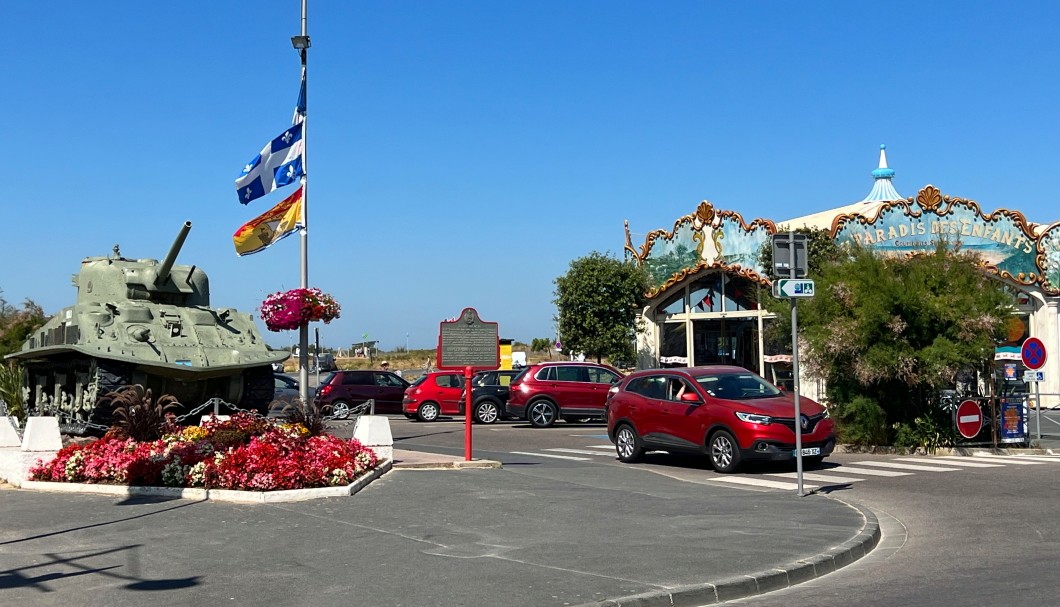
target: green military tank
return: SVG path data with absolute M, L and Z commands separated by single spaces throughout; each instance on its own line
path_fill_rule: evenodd
M 124 385 L 139 384 L 151 389 L 156 397 L 171 393 L 188 411 L 213 398 L 266 414 L 275 391 L 272 364 L 284 361 L 289 353 L 269 350 L 251 315 L 231 308 L 211 308 L 207 273 L 196 266 L 173 265 L 192 226 L 186 221 L 164 260 L 124 258 L 116 245 L 112 256 L 84 258 L 73 282 L 77 289 L 76 304 L 61 310 L 9 357 L 19 359 L 25 369 L 24 392 L 29 409 L 57 415 L 68 429 L 110 425 L 110 412 L 96 407 L 99 397 Z

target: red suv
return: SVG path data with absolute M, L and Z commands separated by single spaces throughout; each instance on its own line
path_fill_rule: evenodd
M 607 365 L 575 362 L 547 362 L 535 364 L 525 368 L 512 380 L 507 408 L 509 415 L 527 419 L 533 427 L 540 428 L 551 427 L 558 417 L 570 422 L 591 417 L 603 419 L 605 404 L 610 387 L 623 376 L 618 370 Z
M 366 370 L 343 370 L 333 372 L 322 380 L 315 396 L 314 403 L 319 406 L 330 406 L 335 417 L 343 420 L 349 415 L 351 408 L 370 399 L 375 399 L 375 413 L 400 413 L 402 396 L 409 383 L 401 377 L 391 372 Z
M 463 403 L 461 399 L 464 383 L 463 372 L 436 371 L 425 374 L 413 382 L 405 391 L 402 403 L 402 410 L 407 418 L 427 422 L 434 421 L 441 415 L 459 415 L 463 413 Z
M 778 389 L 751 371 L 735 366 L 710 366 L 691 368 L 654 369 L 632 373 L 610 390 L 607 405 L 608 436 L 616 446 L 618 457 L 623 462 L 637 461 L 646 450 L 680 451 L 707 454 L 713 467 L 720 473 L 733 472 L 745 460 L 792 460 L 795 456 L 795 422 L 801 423 L 803 457 L 811 465 L 819 464 L 835 447 L 834 425 L 826 409 L 811 399 L 800 397 L 800 420 L 795 420 L 793 396 Z

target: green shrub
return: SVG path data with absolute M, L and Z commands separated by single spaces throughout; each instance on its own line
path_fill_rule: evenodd
M 841 403 L 836 405 L 833 412 L 837 428 L 838 442 L 866 446 L 887 444 L 887 435 L 886 414 L 884 410 L 878 403 L 871 399 L 863 396 L 853 397 L 849 403 Z
M 953 446 L 955 439 L 955 432 L 949 413 L 943 410 L 935 409 L 926 414 L 914 418 L 911 423 L 896 423 L 893 427 L 895 432 L 893 444 L 897 448 L 912 450 L 921 447 L 932 453 L 939 448 Z
M 11 361 L 7 363 L 0 362 L 0 399 L 6 403 L 9 415 L 16 417 L 21 422 L 25 422 L 25 414 L 22 387 L 22 368 L 18 363 Z

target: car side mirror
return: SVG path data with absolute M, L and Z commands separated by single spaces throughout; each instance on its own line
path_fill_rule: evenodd
M 680 401 L 692 404 L 698 404 L 702 402 L 701 398 L 694 392 L 686 392 L 680 396 Z

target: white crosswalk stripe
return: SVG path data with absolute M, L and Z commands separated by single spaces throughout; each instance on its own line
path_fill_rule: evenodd
M 549 452 L 570 453 L 580 455 L 590 455 L 594 456 L 611 455 L 610 453 L 604 453 L 600 451 L 593 451 L 581 449 L 557 448 L 549 448 L 544 450 Z
M 925 471 L 938 472 L 948 472 L 959 471 L 961 468 L 954 468 L 935 466 L 928 466 L 887 461 L 860 461 L 853 463 L 858 466 L 873 466 L 887 468 L 893 468 L 901 470 Z
M 828 470 L 830 472 L 837 472 L 841 474 L 854 474 L 871 476 L 892 477 L 908 476 L 914 474 L 913 472 L 902 472 L 891 470 L 886 470 L 859 468 L 851 466 L 842 465 L 836 468 Z
M 584 447 L 586 448 L 599 449 L 604 450 L 613 451 L 616 446 L 608 444 L 609 445 L 588 445 Z
M 808 480 L 835 483 L 847 483 L 863 481 L 866 479 L 859 478 L 816 473 L 818 472 L 804 472 L 803 477 Z M 771 473 L 770 476 L 789 478 L 797 478 L 797 472 L 790 472 L 786 473 Z
M 585 457 L 581 457 L 560 455 L 543 453 L 539 452 L 535 453 L 527 452 L 509 452 L 514 455 L 523 455 L 536 457 L 540 457 L 578 461 L 591 461 L 591 458 Z
M 1002 459 L 1007 462 L 1011 461 L 1015 462 L 1022 461 L 1029 462 L 1031 461 L 1043 463 L 1060 463 L 1060 456 L 1036 455 L 1018 455 L 1006 456 L 1000 455 L 988 454 L 986 455 L 977 455 L 977 457 L 982 457 L 994 459 Z
M 926 457 L 901 457 L 896 459 L 898 461 L 915 463 L 936 464 L 943 464 L 963 467 L 966 468 L 982 468 L 1003 467 L 1005 464 L 997 463 L 993 463 L 971 462 L 966 459 L 962 461 L 951 459 L 944 461 L 940 462 L 938 458 Z
M 1006 464 L 1025 465 L 1042 465 L 1047 462 L 1028 460 L 1020 456 L 1003 456 L 991 454 L 985 454 L 981 455 L 977 454 L 971 458 L 983 460 L 991 460 Z M 962 456 L 945 456 L 941 459 L 959 458 Z
M 795 491 L 798 487 L 797 482 L 783 482 L 748 476 L 725 476 L 727 477 L 710 478 L 710 482 L 718 482 L 775 489 L 781 489 Z M 804 490 L 816 489 L 818 485 L 810 485 L 804 484 Z

